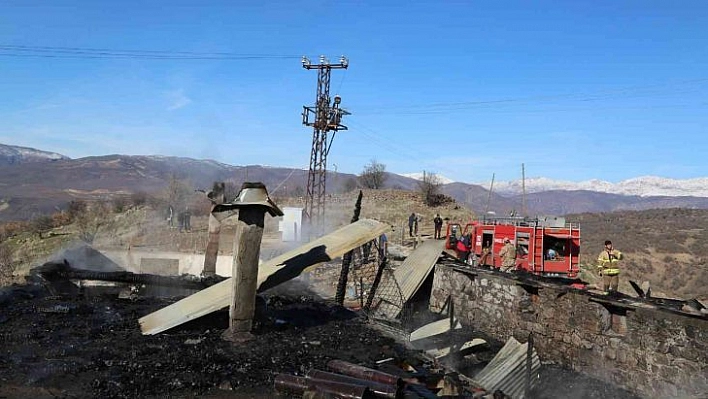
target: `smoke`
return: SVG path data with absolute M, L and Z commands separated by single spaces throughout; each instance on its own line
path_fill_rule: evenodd
M 125 269 L 102 253 L 85 242 L 76 243 L 69 247 L 56 252 L 49 257 L 48 261 L 53 262 L 62 262 L 66 260 L 71 266 L 75 268 L 101 272 L 105 272 L 124 271 Z

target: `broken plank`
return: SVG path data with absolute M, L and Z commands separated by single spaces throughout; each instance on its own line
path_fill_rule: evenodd
M 316 264 L 334 259 L 359 246 L 378 237 L 388 229 L 388 225 L 369 219 L 363 219 L 343 227 L 331 233 L 263 263 L 259 266 L 258 279 L 259 292 L 272 288 L 299 275 L 305 269 Z M 229 306 L 232 294 L 232 280 L 230 278 L 196 293 L 177 302 L 139 319 L 142 334 L 153 335 Z

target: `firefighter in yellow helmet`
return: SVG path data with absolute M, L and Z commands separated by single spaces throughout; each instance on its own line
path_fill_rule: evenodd
M 620 270 L 619 269 L 619 262 L 623 259 L 623 254 L 618 250 L 614 249 L 611 241 L 607 239 L 604 243 L 605 249 L 598 255 L 598 265 L 599 273 L 603 279 L 603 288 L 604 292 L 618 292 L 618 287 Z
M 502 261 L 502 266 L 506 272 L 512 271 L 515 267 L 516 261 L 516 247 L 511 243 L 509 238 L 503 238 L 504 245 L 500 251 L 499 255 Z

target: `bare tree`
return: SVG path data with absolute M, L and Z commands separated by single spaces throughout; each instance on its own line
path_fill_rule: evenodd
M 168 205 L 176 209 L 179 208 L 183 208 L 186 204 L 191 194 L 193 193 L 193 189 L 187 181 L 179 179 L 174 174 L 169 177 L 168 185 L 165 192 L 165 198 Z
M 440 189 L 442 182 L 440 178 L 434 173 L 428 173 L 424 171 L 423 174 L 423 179 L 418 182 L 419 191 L 423 196 L 425 203 L 429 206 L 435 206 L 440 205 L 446 202 L 445 200 L 446 196 L 440 194 Z
M 230 202 L 236 198 L 240 191 L 242 183 L 238 182 L 234 180 L 226 180 L 224 187 L 224 197 L 226 202 Z
M 74 220 L 79 233 L 79 238 L 83 241 L 90 244 L 95 240 L 96 236 L 101 229 L 109 226 L 111 222 L 110 211 L 108 204 L 100 202 L 95 202 L 93 203 L 84 203 L 83 209 L 75 216 Z
M 375 159 L 372 159 L 369 164 L 365 165 L 365 166 L 359 177 L 359 179 L 363 187 L 371 189 L 379 189 L 383 188 L 384 183 L 387 178 L 387 176 L 385 172 L 386 166 Z

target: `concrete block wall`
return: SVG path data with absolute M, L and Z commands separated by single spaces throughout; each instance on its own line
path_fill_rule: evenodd
M 467 274 L 443 265 L 437 265 L 430 300 L 430 310 L 440 311 L 450 296 L 454 302 L 456 315 L 464 325 L 483 331 L 504 342 L 512 336 L 524 343 L 531 332 L 541 361 L 552 361 L 577 371 L 614 384 L 648 398 L 708 398 L 708 321 L 653 309 L 637 308 L 618 308 L 590 301 L 590 297 L 581 293 L 546 287 L 539 288 L 520 285 L 518 281 L 490 272 L 480 272 L 476 275 Z
M 101 250 L 103 254 L 118 265 L 128 271 L 139 273 L 162 274 L 183 274 L 200 275 L 203 269 L 204 260 L 205 254 L 158 251 L 117 250 Z M 157 259 L 174 260 L 178 261 L 178 270 L 172 273 L 164 273 L 160 270 L 143 267 L 145 258 L 152 260 Z M 216 265 L 216 273 L 221 276 L 231 277 L 232 272 L 233 256 L 227 255 L 218 255 Z

